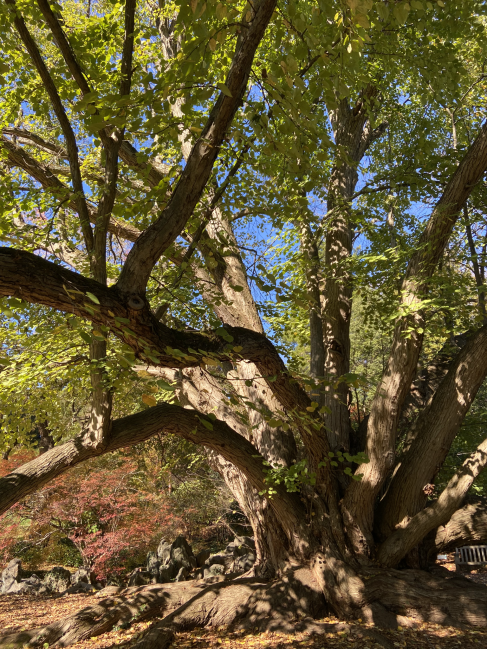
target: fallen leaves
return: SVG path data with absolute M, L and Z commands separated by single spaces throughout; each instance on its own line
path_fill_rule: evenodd
M 347 629 L 313 635 L 306 632 L 282 633 L 241 630 L 231 631 L 223 627 L 197 630 L 177 634 L 173 649 L 298 649 L 305 647 L 312 649 L 381 649 L 385 646 L 412 649 L 476 649 L 487 646 L 487 629 L 474 629 L 462 630 L 431 624 L 422 624 L 414 628 L 402 628 L 395 631 L 379 630 L 387 644 L 380 644 L 376 638 L 370 636 L 370 628 L 363 621 L 348 622 Z M 89 594 L 62 596 L 0 595 L 0 629 L 4 632 L 12 632 L 42 626 L 72 614 L 82 608 L 96 603 L 96 596 Z M 72 649 L 110 649 L 116 647 L 130 649 L 148 628 L 158 620 L 135 623 L 126 629 L 118 629 L 71 645 Z M 336 624 L 338 620 L 331 617 L 324 620 L 327 624 Z

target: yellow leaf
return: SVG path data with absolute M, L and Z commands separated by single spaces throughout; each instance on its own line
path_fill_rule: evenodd
M 206 365 L 215 366 L 219 365 L 219 361 L 208 357 L 203 357 L 203 359 L 202 359 Z
M 142 397 L 142 401 L 147 405 L 151 407 L 156 406 L 157 404 L 157 400 L 151 395 L 147 394 L 143 394 Z
M 213 38 L 211 38 L 209 42 L 209 47 L 211 51 L 215 51 L 216 47 L 216 40 Z
M 358 14 L 355 16 L 355 20 L 357 24 L 366 29 L 370 28 L 370 24 L 366 16 L 362 14 Z

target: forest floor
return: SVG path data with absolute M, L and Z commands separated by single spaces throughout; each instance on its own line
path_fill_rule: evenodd
M 294 649 L 306 647 L 312 649 L 338 649 L 347 647 L 351 649 L 393 649 L 397 648 L 412 649 L 478 649 L 487 646 L 487 629 L 470 628 L 460 629 L 432 624 L 422 624 L 413 628 L 406 628 L 393 631 L 380 629 L 380 634 L 383 639 L 366 637 L 369 626 L 358 621 L 339 626 L 340 632 L 311 635 L 305 632 L 285 633 L 250 633 L 246 631 L 231 632 L 224 628 L 201 629 L 191 632 L 177 633 L 172 649 L 204 649 L 208 648 L 223 649 Z M 0 595 L 0 634 L 40 627 L 65 617 L 97 602 L 96 595 L 82 594 L 61 596 Z M 108 649 L 118 647 L 129 649 L 146 629 L 157 621 L 153 619 L 149 622 L 134 623 L 129 629 L 120 629 L 71 645 L 72 649 Z M 487 584 L 487 572 L 469 575 L 473 581 Z M 329 624 L 339 623 L 336 618 L 331 617 L 323 620 Z

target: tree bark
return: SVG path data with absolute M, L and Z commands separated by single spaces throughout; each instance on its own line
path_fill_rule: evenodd
M 436 530 L 432 539 L 428 539 L 426 543 L 429 550 L 429 556 L 433 555 L 440 552 L 450 552 L 463 545 L 476 545 L 487 544 L 487 503 L 483 502 L 470 503 L 457 510 L 445 525 L 440 525 Z
M 415 427 L 415 437 L 395 472 L 386 494 L 381 503 L 378 516 L 381 534 L 384 539 L 398 526 L 402 526 L 425 506 L 427 497 L 424 491 L 425 486 L 434 482 L 435 475 L 442 466 L 452 443 L 475 397 L 487 374 L 487 325 L 470 337 L 464 348 L 460 351 L 445 377 L 438 387 L 430 404 L 421 412 Z
M 207 183 L 222 142 L 246 90 L 249 76 L 255 53 L 275 9 L 276 0 L 262 0 L 254 9 L 252 19 L 239 39 L 225 83 L 230 96 L 221 93 L 199 138 L 193 148 L 178 182 L 167 205 L 156 222 L 147 229 L 134 245 L 127 258 L 117 283 L 122 292 L 144 294 L 148 278 L 154 266 L 162 254 L 181 232 L 197 204 Z
M 484 440 L 478 447 L 475 453 L 467 459 L 459 470 L 455 474 L 436 502 L 427 508 L 422 510 L 410 519 L 405 526 L 398 529 L 386 539 L 378 549 L 377 558 L 380 563 L 385 566 L 394 566 L 416 545 L 431 531 L 439 526 L 444 525 L 461 505 L 474 480 L 487 464 L 487 440 Z
M 375 131 L 371 128 L 369 117 L 377 92 L 373 86 L 368 86 L 354 106 L 350 107 L 348 97 L 340 100 L 336 109 L 330 112 L 337 150 L 328 187 L 327 211 L 333 215 L 331 223 L 326 225 L 324 277 L 324 287 L 321 294 L 322 304 L 321 308 L 325 353 L 325 373 L 332 382 L 350 372 L 350 328 L 352 291 L 347 263 L 352 252 L 352 227 L 350 221 L 350 204 L 358 179 L 358 167 L 370 144 L 384 132 L 386 124 L 381 124 Z M 325 415 L 325 425 L 327 429 L 331 447 L 335 449 L 350 450 L 349 388 L 344 381 L 329 385 L 325 392 L 325 405 L 329 410 Z

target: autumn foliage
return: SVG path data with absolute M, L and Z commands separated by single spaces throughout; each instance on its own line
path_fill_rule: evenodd
M 158 541 L 162 536 L 173 537 L 182 529 L 183 521 L 179 516 L 173 513 L 169 499 L 156 488 L 156 475 L 141 474 L 134 459 L 127 454 L 119 454 L 109 460 L 98 459 L 59 477 L 40 492 L 22 501 L 1 519 L 0 538 L 0 558 L 5 561 L 26 549 L 51 547 L 62 541 L 70 540 L 78 552 L 79 562 L 93 570 L 99 579 L 122 571 L 132 565 L 143 562 L 144 556 Z M 29 458 L 17 455 L 11 460 L 1 462 L 0 471 L 4 475 Z

